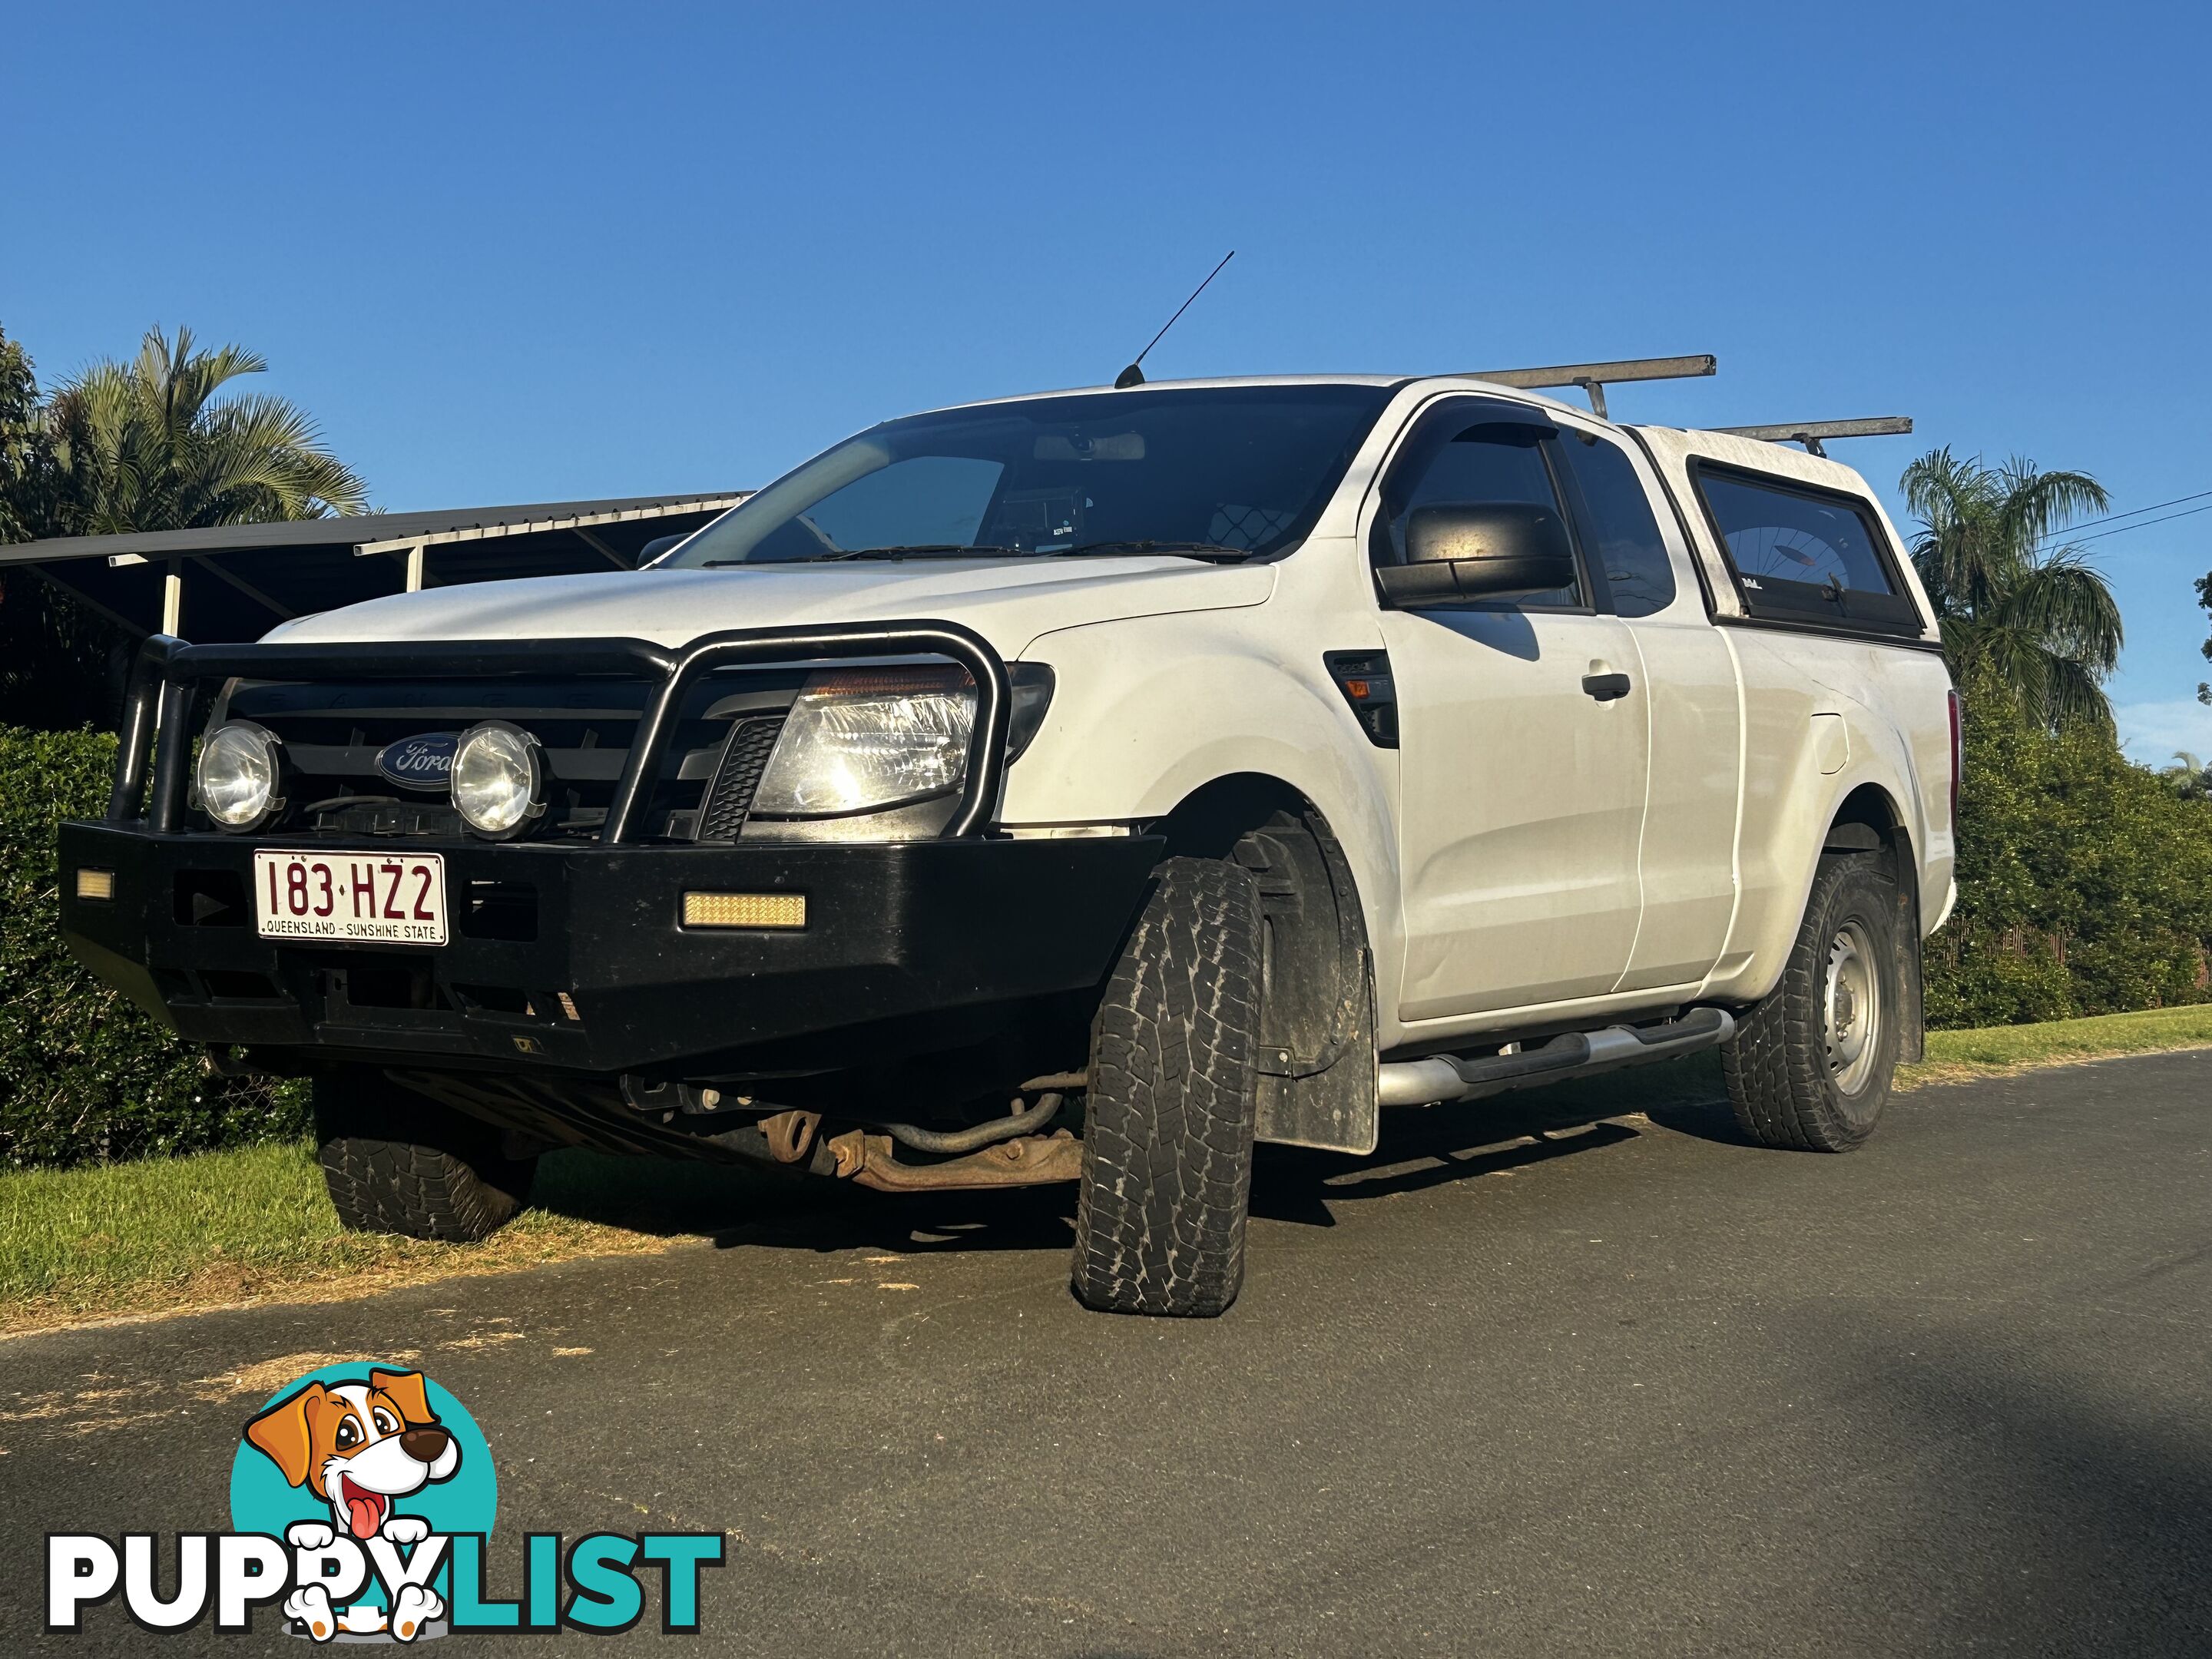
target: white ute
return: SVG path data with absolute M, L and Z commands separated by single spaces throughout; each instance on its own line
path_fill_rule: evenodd
M 226 1065 L 313 1077 L 325 1170 L 349 1224 L 434 1237 L 476 1237 L 514 1211 L 538 1152 L 562 1144 L 751 1162 L 899 1191 L 1077 1181 L 1073 1290 L 1103 1310 L 1211 1316 L 1238 1294 L 1255 1140 L 1370 1153 L 1382 1108 L 1451 1102 L 1717 1046 L 1742 1129 L 1766 1146 L 1844 1152 L 1874 1129 L 1898 1061 L 1919 1053 L 1919 944 L 1952 905 L 1958 711 L 1928 603 L 1875 496 L 1849 467 L 1772 441 L 1622 424 L 1479 379 L 1335 376 L 1165 383 L 1010 398 L 889 421 L 808 461 L 639 570 L 407 592 L 288 624 L 257 647 L 149 647 L 107 821 L 64 828 L 64 866 L 112 875 L 64 883 L 64 921 L 77 954 Z

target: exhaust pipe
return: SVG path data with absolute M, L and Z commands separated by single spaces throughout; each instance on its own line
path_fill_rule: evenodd
M 1726 1043 L 1735 1035 L 1735 1023 L 1728 1011 L 1700 1007 L 1677 1020 L 1648 1027 L 1613 1026 L 1587 1033 L 1567 1033 L 1535 1049 L 1474 1058 L 1438 1055 L 1415 1060 L 1383 1063 L 1379 1068 L 1379 1103 L 1385 1106 L 1421 1105 L 1464 1101 L 1676 1057 Z

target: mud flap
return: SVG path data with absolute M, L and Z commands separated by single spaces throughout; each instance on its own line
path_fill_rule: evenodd
M 1917 880 L 1909 861 L 1901 874 L 1908 878 L 1896 881 L 1898 910 L 1893 932 L 1898 958 L 1898 981 L 1900 992 L 1899 1064 L 1917 1064 L 1924 1059 L 1924 1013 L 1922 940 Z
M 1267 937 L 1267 988 L 1255 1067 L 1258 1073 L 1256 1138 L 1260 1141 L 1363 1154 L 1373 1152 L 1378 1132 L 1371 966 L 1352 876 L 1340 848 L 1318 821 L 1298 823 L 1286 815 L 1277 823 L 1243 837 L 1233 854 L 1260 885 Z

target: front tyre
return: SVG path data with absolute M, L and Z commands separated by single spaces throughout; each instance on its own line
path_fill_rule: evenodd
M 313 1104 L 319 1159 L 331 1200 L 346 1229 L 430 1240 L 472 1241 L 484 1238 L 508 1220 L 528 1196 L 537 1158 L 503 1156 L 498 1129 L 395 1084 L 374 1069 L 350 1068 L 314 1079 Z
M 1887 1097 L 1899 1048 L 1905 1005 L 1894 939 L 1895 895 L 1887 871 L 1874 855 L 1824 855 L 1779 985 L 1740 1018 L 1735 1039 L 1723 1050 L 1723 1070 L 1739 1126 L 1756 1142 L 1774 1148 L 1844 1152 L 1857 1147 L 1873 1132 Z
M 1072 1278 L 1074 1295 L 1096 1310 L 1183 1316 L 1217 1316 L 1234 1302 L 1241 1286 L 1256 1110 L 1255 1046 L 1259 1027 L 1262 947 L 1260 898 L 1250 874 L 1233 864 L 1180 857 L 1158 866 L 1154 890 L 1109 980 L 1095 1021 Z

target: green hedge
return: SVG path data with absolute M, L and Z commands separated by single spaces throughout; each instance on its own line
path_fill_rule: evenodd
M 2124 759 L 2109 736 L 2087 729 L 2057 737 L 2031 729 L 1991 699 L 1973 698 L 1967 707 L 1957 908 L 1948 924 L 1927 942 L 1927 1015 L 1936 1027 L 1980 1027 L 2212 1001 L 2206 946 L 2212 942 L 2212 803 L 2185 795 L 2160 776 Z
M 66 1164 L 208 1148 L 300 1133 L 306 1122 L 300 1090 L 263 1081 L 222 1079 L 207 1073 L 198 1053 L 180 1042 L 69 957 L 58 935 L 56 824 L 64 817 L 96 817 L 104 810 L 115 747 L 113 737 L 82 732 L 47 732 L 0 727 L 0 1164 Z

